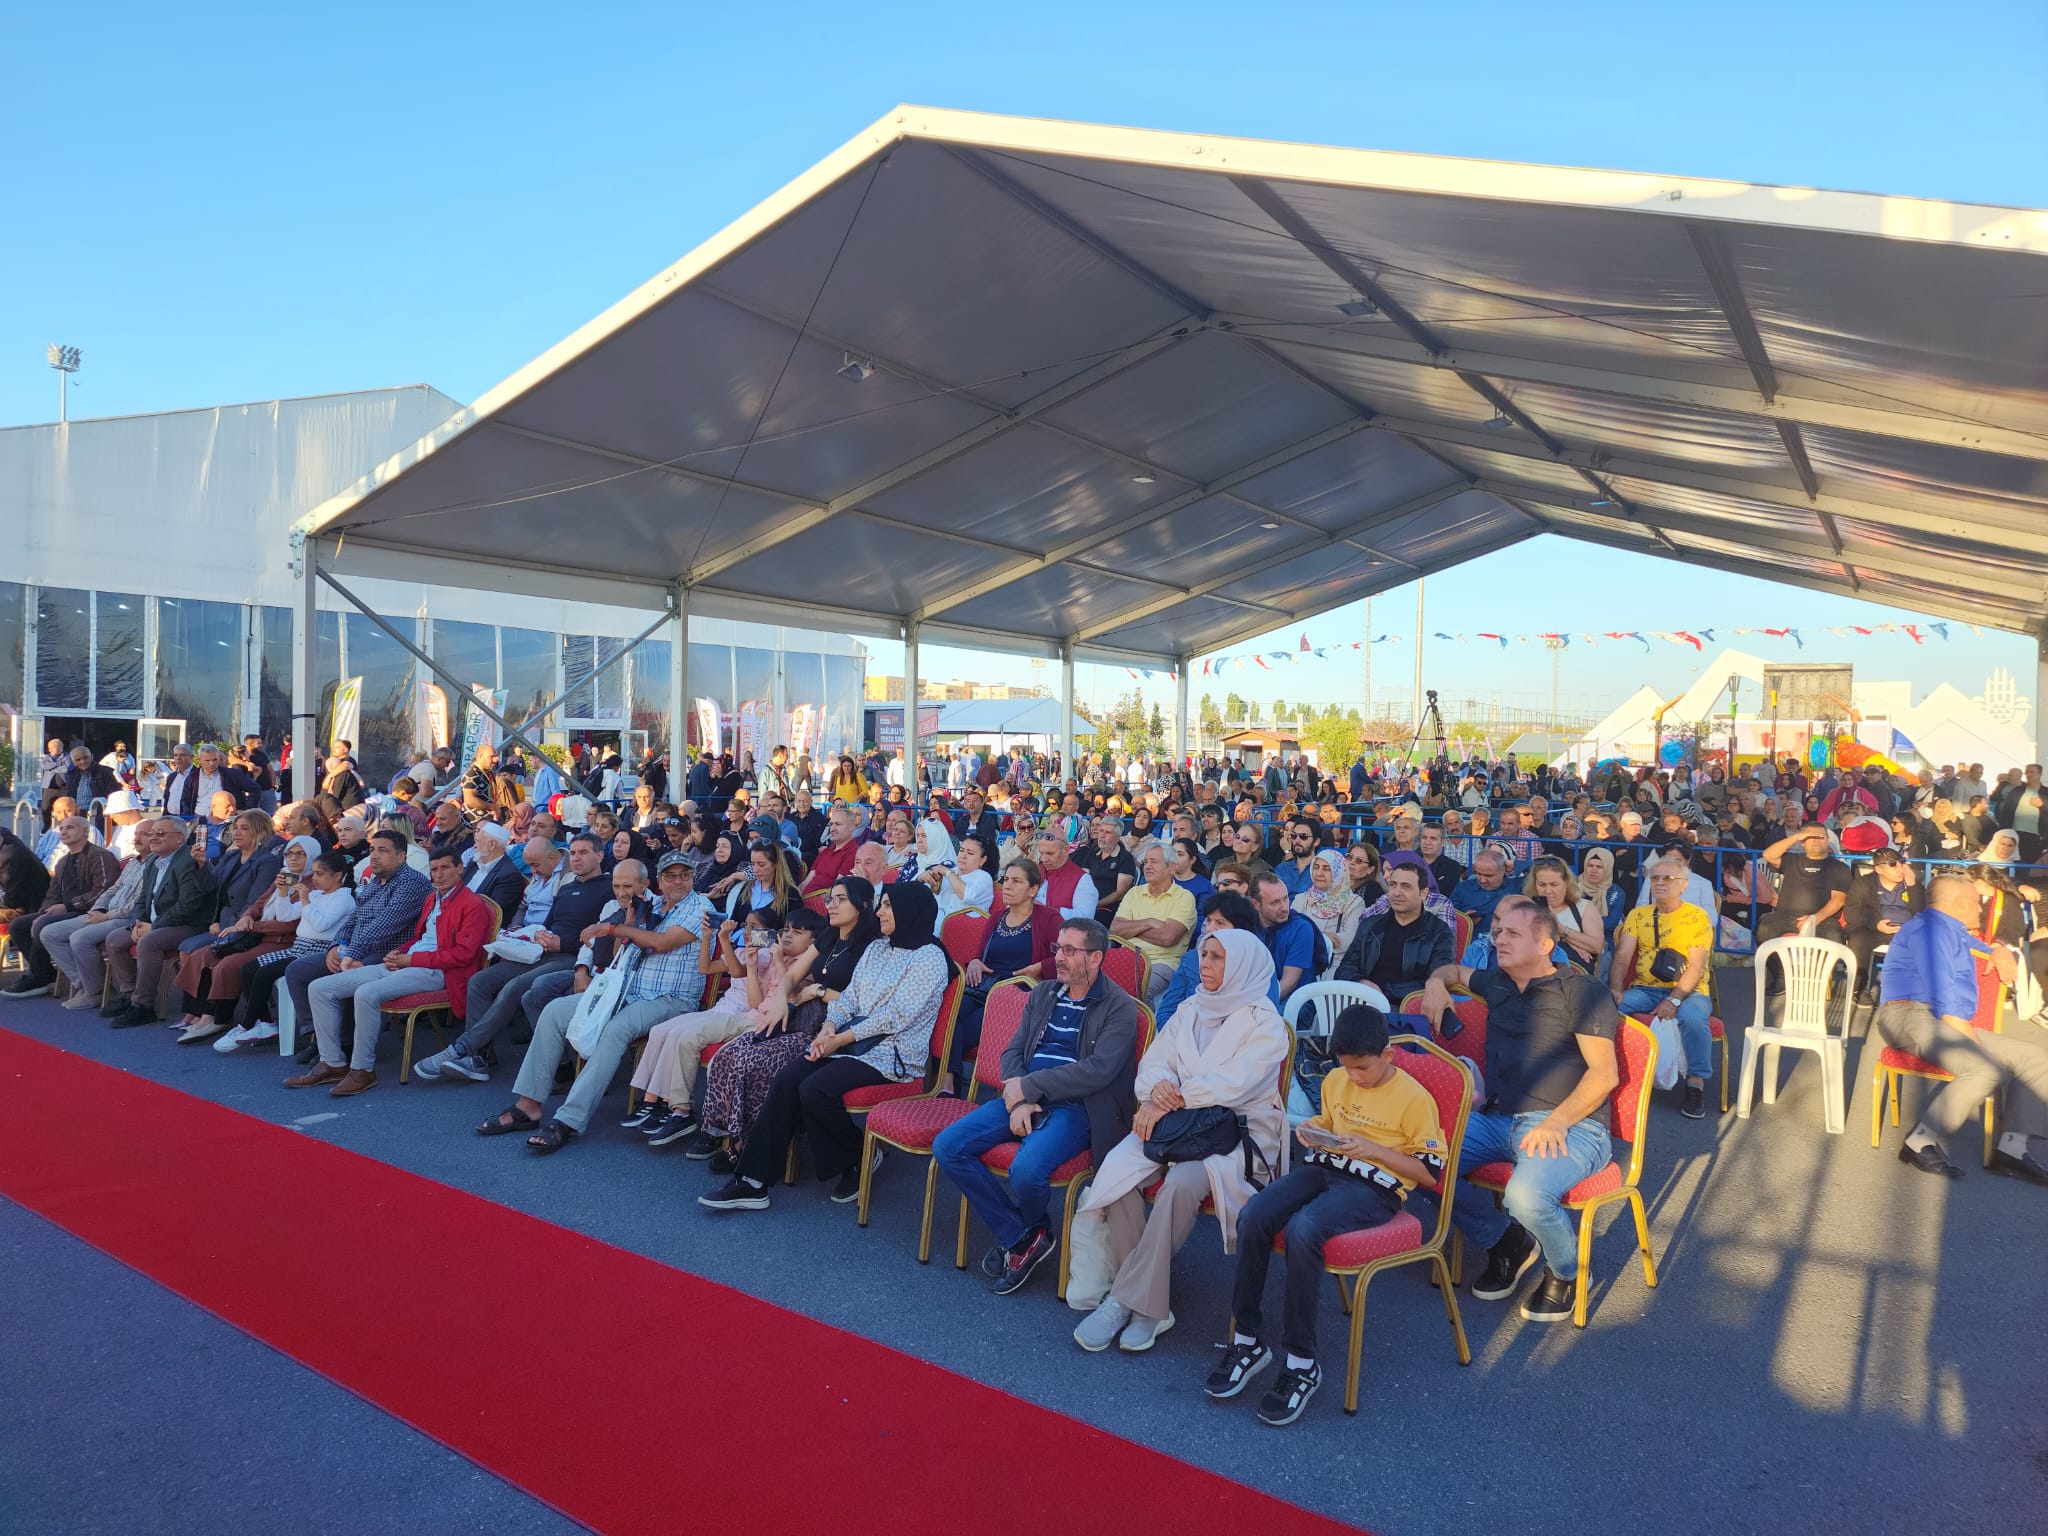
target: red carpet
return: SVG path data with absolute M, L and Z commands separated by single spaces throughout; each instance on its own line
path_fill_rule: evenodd
M 0 1089 L 12 1121 L 0 1161 L 1 1193 L 599 1532 L 954 1532 L 988 1509 L 1007 1527 L 1074 1533 L 1170 1529 L 1291 1536 L 1351 1530 L 1271 1497 L 864 1339 L 541 1220 L 0 1029 Z M 668 1423 L 649 1419 L 628 1381 L 692 1382 L 706 1410 Z M 458 1304 L 477 1327 L 448 1328 Z

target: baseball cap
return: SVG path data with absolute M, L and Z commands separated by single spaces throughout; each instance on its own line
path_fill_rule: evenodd
M 670 852 L 659 859 L 656 868 L 657 877 L 672 868 L 682 868 L 694 878 L 694 866 L 689 858 L 681 852 Z
M 764 815 L 752 819 L 747 825 L 747 830 L 750 836 L 772 842 L 779 842 L 781 838 L 781 829 L 779 824 L 774 818 Z

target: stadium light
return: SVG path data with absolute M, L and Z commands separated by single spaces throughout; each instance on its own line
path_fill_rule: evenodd
M 68 377 L 79 369 L 82 355 L 80 347 L 51 343 L 46 350 L 49 366 L 60 373 L 60 424 L 68 421 Z

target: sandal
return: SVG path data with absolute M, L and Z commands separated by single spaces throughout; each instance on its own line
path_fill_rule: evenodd
M 538 1154 L 544 1155 L 558 1150 L 581 1133 L 552 1118 L 543 1123 L 537 1132 L 527 1138 L 526 1145 Z
M 514 1105 L 497 1116 L 478 1125 L 475 1129 L 479 1136 L 496 1136 L 535 1129 L 541 1122 Z

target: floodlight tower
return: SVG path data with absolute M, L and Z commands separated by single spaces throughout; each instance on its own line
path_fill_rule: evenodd
M 68 383 L 70 375 L 78 371 L 81 361 L 81 351 L 79 347 L 51 343 L 46 350 L 49 366 L 60 372 L 60 424 L 68 421 Z

